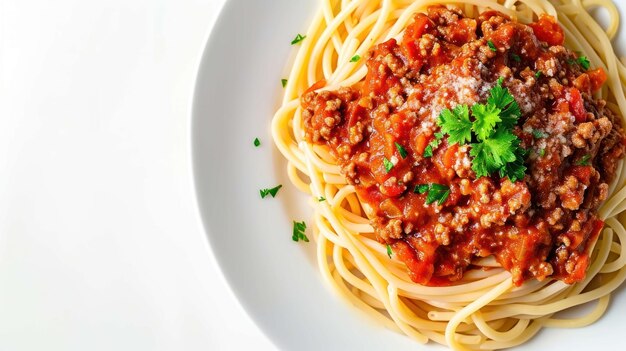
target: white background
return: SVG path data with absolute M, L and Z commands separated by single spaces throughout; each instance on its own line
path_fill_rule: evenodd
M 196 207 L 192 182 L 190 148 L 190 106 L 197 66 L 209 32 L 224 0 L 89 0 L 24 1 L 0 0 L 0 350 L 272 350 L 273 346 L 252 323 L 230 293 L 209 250 Z

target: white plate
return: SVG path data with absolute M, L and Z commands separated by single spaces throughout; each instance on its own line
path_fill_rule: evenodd
M 316 0 L 284 0 L 262 1 L 231 0 L 226 3 L 209 39 L 198 74 L 193 113 L 193 151 L 196 188 L 201 213 L 213 252 L 232 290 L 251 317 L 279 348 L 287 350 L 444 350 L 434 343 L 423 346 L 401 335 L 386 329 L 343 301 L 325 286 L 316 268 L 314 243 L 296 243 L 291 240 L 292 220 L 310 220 L 310 211 L 305 207 L 306 199 L 289 182 L 285 173 L 286 163 L 273 145 L 270 134 L 270 120 L 280 101 L 282 92 L 280 80 L 286 76 L 296 48 L 289 45 L 296 33 L 304 33 L 317 7 Z M 563 330 L 544 330 L 519 350 L 543 349 L 570 350 L 609 349 L 619 341 L 626 325 L 626 293 L 623 287 L 616 292 L 606 315 L 596 324 L 581 329 Z M 277 197 L 260 199 L 259 189 L 277 185 L 284 184 Z M 254 137 L 259 137 L 262 144 L 258 149 L 253 146 Z

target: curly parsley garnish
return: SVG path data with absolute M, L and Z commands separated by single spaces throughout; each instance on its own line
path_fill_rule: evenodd
M 429 184 L 420 184 L 416 185 L 414 189 L 414 193 L 422 194 L 427 193 L 426 204 L 429 205 L 436 201 L 438 205 L 442 205 L 448 197 L 450 193 L 450 188 L 444 185 L 433 183 Z
M 301 222 L 293 221 L 293 229 L 292 240 L 296 242 L 297 242 L 301 240 L 305 242 L 309 242 L 309 238 L 305 235 L 305 231 L 307 227 L 305 222 L 303 221 Z
M 261 198 L 264 198 L 270 195 L 274 198 L 278 192 L 281 187 L 282 189 L 282 185 L 278 185 L 278 186 L 272 188 L 262 189 L 260 191 Z
M 471 147 L 470 154 L 472 158 L 472 169 L 478 178 L 496 173 L 500 173 L 500 177 L 507 177 L 513 182 L 522 179 L 526 170 L 524 159 L 527 153 L 520 145 L 520 141 L 512 130 L 521 114 L 519 106 L 508 90 L 502 86 L 502 77 L 491 90 L 486 104 L 474 104 L 471 109 L 473 119 L 470 118 L 468 105 L 457 105 L 453 110 L 445 109 L 441 112 L 437 122 L 443 133 L 448 135 L 448 141 L 450 145 L 457 143 L 461 145 L 469 142 Z
M 306 37 L 306 35 L 297 34 L 297 36 L 291 41 L 291 45 L 294 45 L 299 43 L 305 39 Z

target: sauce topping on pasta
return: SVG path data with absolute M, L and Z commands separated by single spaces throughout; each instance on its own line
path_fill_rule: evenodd
M 598 206 L 606 197 L 617 166 L 625 151 L 625 137 L 617 115 L 603 101 L 592 96 L 604 83 L 606 76 L 601 68 L 593 69 L 586 58 L 563 48 L 564 33 L 552 17 L 544 16 L 529 25 L 521 24 L 496 11 L 483 12 L 477 19 L 465 18 L 461 12 L 441 7 L 430 7 L 426 14 L 417 14 L 401 40 L 392 39 L 378 45 L 366 56 L 368 72 L 363 82 L 334 91 L 311 89 L 301 97 L 306 140 L 327 146 L 336 158 L 347 181 L 354 186 L 380 242 L 391 246 L 396 257 L 406 264 L 412 281 L 427 285 L 447 285 L 459 280 L 477 259 L 492 256 L 512 274 L 515 284 L 520 285 L 525 279 L 553 277 L 568 283 L 581 281 L 589 264 L 589 253 L 603 226 L 597 214 Z

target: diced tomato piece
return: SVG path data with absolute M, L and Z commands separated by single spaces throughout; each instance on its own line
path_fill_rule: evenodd
M 591 85 L 591 91 L 595 91 L 599 90 L 606 81 L 607 80 L 607 76 L 605 72 L 602 68 L 597 68 L 597 69 L 587 72 L 589 76 Z
M 326 81 L 323 79 L 320 80 L 316 82 L 303 93 L 303 95 L 312 91 L 314 91 L 324 87 L 326 85 Z
M 450 31 L 447 34 L 447 40 L 459 46 L 476 39 L 476 30 L 477 24 L 475 19 L 467 18 L 463 18 L 458 21 L 456 25 L 452 26 Z
M 582 97 L 579 90 L 575 88 L 571 88 L 569 92 L 568 100 L 570 111 L 574 115 L 576 122 L 581 123 L 586 121 L 587 117 L 587 112 L 584 107 Z
M 430 280 L 434 272 L 434 259 L 436 247 L 431 243 L 422 242 L 413 244 L 413 246 L 404 241 L 399 241 L 391 245 L 398 259 L 406 264 L 410 278 L 415 282 L 419 284 L 426 285 Z M 413 247 L 418 247 L 425 252 L 419 252 Z M 411 237 L 408 240 L 419 241 L 421 240 Z
M 586 185 L 589 185 L 592 171 L 592 167 L 590 166 L 573 166 L 571 169 L 571 173 L 582 183 Z
M 407 189 L 406 185 L 402 185 L 397 183 L 395 183 L 391 185 L 381 185 L 382 191 L 386 196 L 391 197 L 391 198 L 400 196 Z
M 414 42 L 418 39 L 425 33 L 429 31 L 434 28 L 434 24 L 431 19 L 422 13 L 418 13 L 414 18 L 414 21 L 407 27 L 403 36 L 403 45 L 410 42 Z
M 549 15 L 542 14 L 537 22 L 534 22 L 529 24 L 538 40 L 543 41 L 551 45 L 562 45 L 564 41 L 564 37 L 563 30 L 553 17 Z
M 456 163 L 456 154 L 458 150 L 458 144 L 454 144 L 454 145 L 449 146 L 444 154 L 443 159 L 443 165 L 449 169 L 450 168 Z
M 415 139 L 413 147 L 415 151 L 418 155 L 422 155 L 423 154 L 425 149 L 429 142 L 429 137 L 423 134 L 419 134 Z

